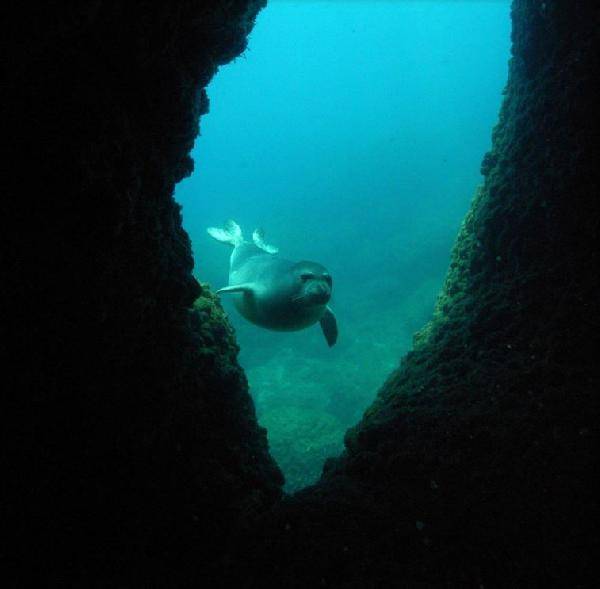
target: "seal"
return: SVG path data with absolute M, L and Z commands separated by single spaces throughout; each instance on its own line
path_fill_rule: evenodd
M 332 277 L 324 266 L 315 262 L 306 261 L 294 262 L 278 257 L 278 248 L 265 243 L 263 230 L 257 229 L 253 232 L 252 242 L 245 241 L 240 226 L 230 219 L 223 228 L 211 227 L 206 230 L 216 240 L 230 245 L 234 248 L 230 258 L 229 285 L 218 290 L 217 293 L 232 293 L 234 306 L 242 316 L 255 325 L 274 331 L 291 331 L 300 330 L 319 322 L 328 345 L 332 346 L 336 343 L 338 334 L 337 323 L 334 313 L 328 305 L 332 290 Z

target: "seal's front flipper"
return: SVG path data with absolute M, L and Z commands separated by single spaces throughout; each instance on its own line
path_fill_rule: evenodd
M 331 347 L 336 343 L 338 335 L 338 330 L 336 318 L 333 312 L 330 307 L 326 307 L 326 309 L 320 320 L 320 324 L 324 335 L 329 347 Z
M 246 292 L 252 292 L 256 289 L 254 283 L 243 283 L 241 284 L 224 287 L 216 291 L 217 294 L 225 293 Z

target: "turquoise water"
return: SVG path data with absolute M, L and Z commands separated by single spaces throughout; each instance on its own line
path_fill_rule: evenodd
M 208 88 L 210 111 L 201 121 L 201 132 L 192 154 L 197 166 L 193 175 L 178 185 L 175 197 L 182 205 L 184 224 L 193 242 L 196 278 L 217 288 L 227 284 L 229 248 L 210 239 L 205 228 L 235 218 L 249 238 L 255 226 L 265 228 L 267 241 L 278 246 L 284 258 L 314 260 L 327 266 L 334 278 L 332 306 L 337 316 L 340 333 L 337 345 L 328 349 L 318 325 L 293 333 L 270 332 L 244 322 L 224 295 L 222 299 L 241 345 L 240 361 L 246 371 L 261 424 L 268 428 L 271 449 L 287 477 L 286 490 L 293 491 L 318 479 L 324 458 L 342 451 L 344 430 L 358 420 L 402 355 L 410 348 L 413 334 L 427 322 L 444 278 L 456 233 L 480 179 L 479 168 L 483 154 L 488 150 L 506 79 L 510 37 L 509 2 L 411 2 L 273 1 L 260 13 L 246 53 L 220 70 Z

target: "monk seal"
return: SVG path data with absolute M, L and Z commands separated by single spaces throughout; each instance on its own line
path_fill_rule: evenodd
M 303 329 L 319 321 L 327 343 L 331 347 L 336 343 L 338 334 L 336 317 L 328 305 L 332 290 L 332 277 L 324 266 L 315 262 L 306 261 L 294 262 L 279 257 L 277 248 L 265 243 L 263 231 L 258 229 L 253 232 L 252 242 L 245 241 L 238 223 L 229 220 L 223 228 L 211 227 L 206 230 L 215 240 L 234 246 L 230 260 L 229 285 L 218 290 L 217 293 L 232 293 L 234 304 L 239 313 L 251 323 L 270 330 L 281 331 L 293 331 Z

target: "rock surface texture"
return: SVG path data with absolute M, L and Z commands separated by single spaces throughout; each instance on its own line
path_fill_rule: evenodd
M 600 52 L 600 16 L 594 1 L 513 0 L 513 52 L 506 92 L 491 150 L 482 161 L 483 182 L 463 223 L 433 320 L 415 338 L 415 347 L 391 376 L 359 424 L 347 433 L 345 454 L 328 462 L 318 484 L 281 500 L 282 475 L 268 453 L 265 431 L 258 426 L 245 378 L 236 361 L 237 345 L 216 299 L 193 279 L 191 248 L 172 195 L 175 183 L 192 171 L 189 153 L 208 102 L 204 89 L 217 67 L 241 53 L 262 0 L 215 0 L 206 2 L 128 3 L 94 0 L 68 7 L 48 5 L 11 14 L 4 24 L 6 165 L 3 229 L 7 254 L 3 268 L 4 355 L 2 520 L 6 544 L 0 556 L 11 586 L 182 586 L 207 581 L 212 586 L 236 584 L 241 587 L 544 586 L 586 587 L 595 573 L 597 490 L 594 481 L 598 423 L 598 162 L 593 148 L 598 132 L 595 80 Z
M 4 265 L 3 291 L 7 330 L 2 340 L 9 359 L 2 417 L 7 461 L 3 474 L 3 522 L 10 521 L 9 546 L 1 552 L 13 579 L 23 586 L 45 586 L 52 581 L 71 586 L 179 585 L 184 578 L 213 578 L 233 530 L 243 526 L 246 517 L 265 509 L 281 496 L 282 475 L 268 453 L 265 430 L 258 427 L 245 378 L 236 361 L 237 347 L 215 299 L 192 278 L 192 252 L 173 195 L 174 184 L 193 170 L 189 154 L 208 103 L 204 88 L 218 67 L 243 51 L 261 0 L 168 3 L 93 1 L 24 8 L 3 23 L 7 66 L 8 180 L 11 184 L 3 214 L 9 254 Z

